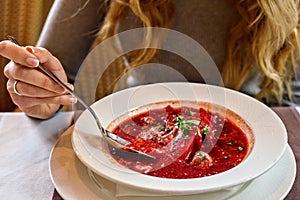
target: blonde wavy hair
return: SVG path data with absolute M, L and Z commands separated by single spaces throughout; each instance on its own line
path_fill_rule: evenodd
M 260 100 L 268 104 L 282 104 L 283 94 L 286 89 L 288 96 L 292 101 L 291 80 L 296 71 L 299 54 L 299 0 L 283 0 L 279 1 L 269 0 L 235 0 L 235 6 L 240 16 L 238 22 L 233 24 L 228 34 L 227 43 L 227 55 L 221 72 L 225 87 L 240 90 L 248 75 L 254 68 L 261 74 L 260 91 L 255 97 Z M 175 13 L 175 9 L 172 0 L 111 0 L 108 12 L 95 44 L 99 43 L 117 33 L 117 24 L 125 18 L 129 9 L 139 18 L 142 27 L 159 27 L 170 28 L 174 19 Z M 133 51 L 126 55 L 129 59 L 131 68 L 144 64 L 153 59 L 159 50 L 152 48 L 145 48 L 145 49 Z M 145 40 L 151 39 L 151 33 L 149 33 Z

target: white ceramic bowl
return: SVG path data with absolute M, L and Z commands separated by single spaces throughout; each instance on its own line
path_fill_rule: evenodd
M 217 105 L 218 108 L 226 108 L 238 115 L 246 126 L 251 128 L 253 134 L 249 135 L 251 141 L 254 137 L 254 142 L 250 152 L 246 159 L 240 164 L 232 169 L 216 175 L 198 178 L 188 179 L 170 179 L 154 177 L 141 174 L 123 167 L 115 163 L 112 158 L 103 151 L 103 142 L 91 115 L 85 110 L 75 124 L 75 128 L 72 137 L 72 144 L 77 156 L 85 165 L 96 173 L 116 183 L 144 191 L 160 194 L 193 194 L 214 191 L 229 188 L 240 185 L 261 175 L 270 169 L 280 158 L 284 152 L 287 144 L 287 135 L 285 127 L 279 117 L 269 108 L 260 102 L 248 96 L 238 92 L 220 87 L 202 84 L 188 83 L 161 83 L 135 87 L 118 92 L 106 97 L 95 103 L 92 106 L 101 118 L 103 124 L 106 128 L 112 121 L 130 110 L 152 103 L 166 101 L 193 101 L 206 102 Z

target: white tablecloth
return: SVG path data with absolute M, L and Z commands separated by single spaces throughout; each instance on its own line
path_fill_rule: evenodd
M 7 200 L 31 200 L 35 199 L 42 200 L 51 200 L 54 189 L 49 172 L 49 158 L 51 150 L 58 138 L 59 134 L 69 127 L 73 119 L 73 112 L 61 112 L 54 117 L 48 120 L 39 120 L 30 118 L 22 113 L 0 113 L 0 199 Z

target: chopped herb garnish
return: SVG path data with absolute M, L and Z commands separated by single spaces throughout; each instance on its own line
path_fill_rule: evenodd
M 151 141 L 153 138 L 153 134 L 149 134 L 148 136 Z
M 233 145 L 233 142 L 231 141 L 226 144 L 230 145 Z
M 175 122 L 180 122 L 184 119 L 183 118 L 182 116 L 178 116 L 175 118 Z
M 239 151 L 243 151 L 245 149 L 243 147 L 239 146 L 238 149 Z
M 184 120 L 182 116 L 177 116 L 175 119 L 175 123 L 176 121 L 175 125 L 180 129 L 185 130 L 192 130 L 192 126 L 189 125 L 194 125 L 198 126 L 200 122 L 198 120 L 194 120 L 190 119 Z
M 202 135 L 199 127 L 198 126 L 196 127 L 197 133 L 200 137 L 202 137 Z
M 224 158 L 227 159 L 230 157 L 226 155 L 225 154 Z
M 203 155 L 200 151 L 199 153 L 198 151 L 197 156 L 203 156 Z
M 199 125 L 200 121 L 196 120 L 188 119 L 190 120 L 186 120 L 183 122 L 196 125 Z
M 191 116 L 195 115 L 197 113 L 191 110 L 189 112 Z
M 205 127 L 203 128 L 204 132 L 205 135 L 210 133 L 210 131 L 208 127 Z
M 189 125 L 185 123 L 181 123 L 179 127 L 180 129 L 187 130 L 192 130 L 192 127 Z

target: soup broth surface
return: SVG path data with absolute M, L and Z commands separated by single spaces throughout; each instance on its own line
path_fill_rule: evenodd
M 162 108 L 148 110 L 127 118 L 115 127 L 112 132 L 126 139 L 130 142 L 129 147 L 147 153 L 157 158 L 155 159 L 142 159 L 141 157 L 131 156 L 130 153 L 125 153 L 112 148 L 110 150 L 111 156 L 120 164 L 130 169 L 147 175 L 164 178 L 174 178 L 179 179 L 194 178 L 214 175 L 230 169 L 241 163 L 247 155 L 249 150 L 249 142 L 246 134 L 232 121 L 216 112 L 216 114 L 203 108 L 195 108 L 186 106 L 176 107 L 169 105 Z

